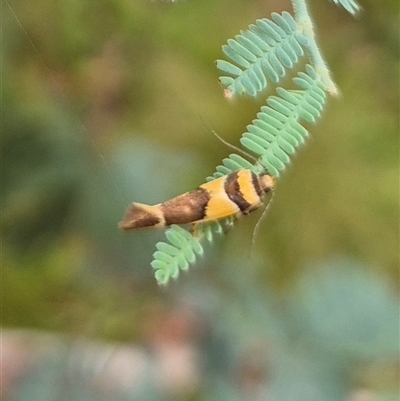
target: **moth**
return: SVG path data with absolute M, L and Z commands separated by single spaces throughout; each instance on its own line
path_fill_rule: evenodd
M 157 205 L 150 205 L 139 203 L 132 203 L 127 210 L 123 221 L 119 223 L 119 227 L 124 230 L 151 227 L 165 227 L 175 224 L 182 225 L 189 224 L 194 225 L 198 223 L 208 222 L 229 217 L 238 217 L 246 215 L 260 207 L 266 194 L 275 188 L 275 178 L 266 172 L 262 172 L 258 175 L 248 169 L 240 169 L 233 172 L 203 184 L 197 188 Z
M 190 232 L 194 233 L 196 224 L 218 220 L 230 217 L 237 218 L 255 211 L 262 205 L 266 194 L 275 190 L 276 179 L 265 170 L 258 174 L 249 169 L 243 168 L 203 184 L 197 188 L 157 205 L 149 205 L 135 202 L 130 205 L 126 212 L 124 219 L 119 223 L 119 227 L 124 230 L 129 230 L 141 228 L 165 227 L 175 224 L 182 225 L 189 224 L 193 226 Z M 258 163 L 260 162 L 251 155 L 226 141 L 221 137 L 209 126 L 212 133 L 224 144 Z M 253 244 L 259 226 L 267 210 L 267 206 L 255 227 L 253 233 Z

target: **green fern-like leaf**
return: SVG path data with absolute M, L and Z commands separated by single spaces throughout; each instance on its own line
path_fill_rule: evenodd
M 288 90 L 281 88 L 276 89 L 278 96 L 270 96 L 267 100 L 268 106 L 263 106 L 252 124 L 247 127 L 248 131 L 242 135 L 241 142 L 243 146 L 258 157 L 259 162 L 255 166 L 241 156 L 234 154 L 223 160 L 223 165 L 218 166 L 213 176 L 206 179 L 208 180 L 218 178 L 239 169 L 250 169 L 256 173 L 260 173 L 264 168 L 272 175 L 278 176 L 280 171 L 290 162 L 290 157 L 305 140 L 309 132 L 299 123 L 300 119 L 313 124 L 319 118 L 326 100 L 326 93 L 323 85 L 312 66 L 306 65 L 307 74 L 301 71 L 293 80 L 300 90 Z
M 195 235 L 198 240 L 205 238 L 208 242 L 212 242 L 215 234 L 221 235 L 230 227 L 233 225 L 234 218 L 226 218 L 219 221 L 215 221 L 204 223 L 200 223 L 196 226 L 196 230 Z
M 312 66 L 306 65 L 307 74 L 301 72 L 293 80 L 301 90 L 288 90 L 281 88 L 277 88 L 277 96 L 270 96 L 267 100 L 268 106 L 263 106 L 255 119 L 247 128 L 247 132 L 243 134 L 241 141 L 242 145 L 257 156 L 260 164 L 272 174 L 278 176 L 281 170 L 290 163 L 290 157 L 304 141 L 308 134 L 307 130 L 299 123 L 300 119 L 313 123 L 321 114 L 326 100 L 326 96 L 323 85 Z
M 332 0 L 335 4 L 340 5 L 350 13 L 353 15 L 360 11 L 361 9 L 360 5 L 354 0 Z
M 228 174 L 234 171 L 241 169 L 249 169 L 257 173 L 261 171 L 259 168 L 241 156 L 236 154 L 232 154 L 227 158 L 223 159 L 223 165 L 216 166 L 216 171 L 213 176 L 207 177 L 207 181 L 210 181 Z
M 194 233 L 190 233 L 183 228 L 177 225 L 173 225 L 168 228 L 166 232 L 166 236 L 169 243 L 163 242 L 159 242 L 156 246 L 157 250 L 153 255 L 153 259 L 151 265 L 155 271 L 155 277 L 159 285 L 166 285 L 170 279 L 175 279 L 179 276 L 180 270 L 184 271 L 188 270 L 189 266 L 195 263 L 198 256 L 202 256 L 204 252 L 201 242 L 204 238 L 211 243 L 215 234 L 221 234 L 226 231 L 226 227 L 231 225 L 233 219 L 228 218 L 221 221 L 215 221 L 198 224 Z
M 222 49 L 225 54 L 232 62 L 217 59 L 217 66 L 220 70 L 229 75 L 220 77 L 221 84 L 233 94 L 241 94 L 246 93 L 253 96 L 266 88 L 269 80 L 276 83 L 286 74 L 286 69 L 293 67 L 304 53 L 302 46 L 307 45 L 308 40 L 299 30 L 293 17 L 286 11 L 281 14 L 272 13 L 272 20 L 262 19 L 257 20 L 255 25 L 250 25 L 248 31 L 243 31 L 233 39 L 229 39 Z
M 150 263 L 155 270 L 155 276 L 158 284 L 165 285 L 171 278 L 176 279 L 178 276 L 180 270 L 187 270 L 190 264 L 192 264 L 196 261 L 197 255 L 200 256 L 203 254 L 203 248 L 198 239 L 180 226 L 172 225 L 166 232 L 166 236 L 170 243 L 160 242 L 156 245 L 157 250 L 153 255 L 154 260 Z

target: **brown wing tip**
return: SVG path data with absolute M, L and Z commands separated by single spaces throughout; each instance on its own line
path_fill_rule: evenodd
M 123 220 L 124 221 L 119 222 L 118 224 L 118 228 L 123 230 L 127 230 L 135 228 L 135 227 L 130 224 L 131 222 Z
M 135 229 L 137 228 L 154 227 L 160 224 L 161 220 L 159 216 L 155 212 L 155 206 L 143 205 L 145 204 L 132 203 L 128 208 L 126 212 L 123 220 L 118 225 L 120 229 L 127 230 Z

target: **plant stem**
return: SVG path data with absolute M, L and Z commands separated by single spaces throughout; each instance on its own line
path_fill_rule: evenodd
M 327 91 L 332 95 L 337 96 L 339 92 L 337 87 L 331 77 L 330 72 L 323 58 L 315 39 L 315 35 L 312 20 L 307 7 L 306 0 L 291 0 L 294 11 L 297 24 L 309 41 L 307 50 L 309 55 L 310 60 L 325 86 Z

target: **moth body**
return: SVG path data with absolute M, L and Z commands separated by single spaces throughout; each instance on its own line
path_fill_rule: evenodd
M 153 206 L 134 202 L 129 207 L 123 220 L 119 225 L 120 229 L 128 230 L 149 227 L 165 227 L 173 224 L 184 225 L 217 220 L 232 216 L 238 216 L 252 212 L 261 206 L 265 194 L 274 189 L 275 179 L 267 173 L 257 174 L 247 169 L 241 169 L 201 185 L 195 189 L 164 202 Z

